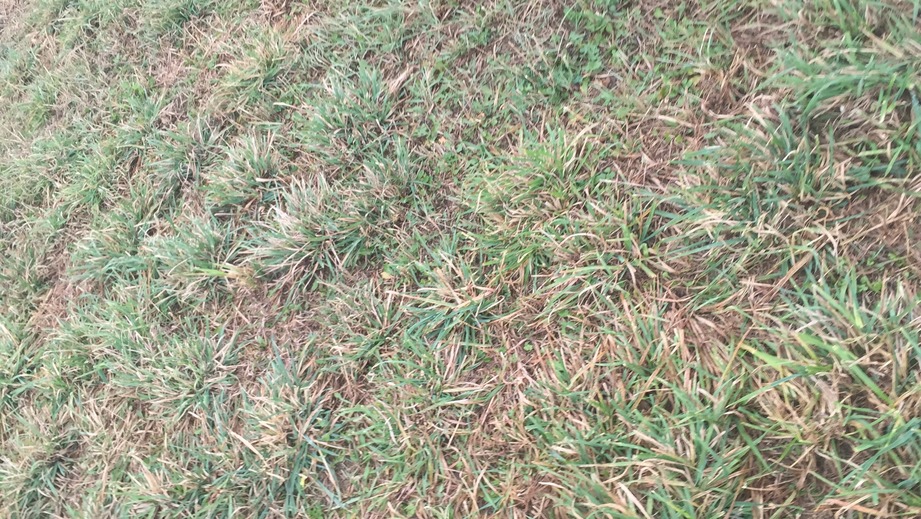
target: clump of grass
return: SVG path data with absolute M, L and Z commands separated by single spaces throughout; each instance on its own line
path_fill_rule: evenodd
M 148 269 L 146 259 L 138 255 L 139 246 L 153 227 L 150 217 L 156 213 L 158 205 L 163 200 L 157 200 L 157 194 L 147 186 L 141 185 L 132 192 L 129 199 L 121 201 L 113 210 L 94 218 L 87 233 L 74 245 L 73 254 L 74 261 L 71 266 L 73 276 L 77 279 L 83 279 L 105 284 L 122 280 L 134 279 Z
M 165 286 L 163 290 L 166 296 L 186 301 L 195 301 L 201 304 L 207 301 L 220 299 L 222 294 L 226 295 L 229 290 L 228 284 L 236 278 L 246 283 L 246 272 L 235 265 L 239 250 L 239 244 L 233 241 L 235 234 L 228 224 L 220 224 L 212 218 L 207 219 L 194 219 L 177 227 L 170 236 L 161 236 L 145 241 L 141 253 L 156 260 L 160 280 Z
M 268 229 L 253 231 L 262 237 L 254 242 L 251 252 L 252 262 L 264 276 L 301 286 L 312 281 L 318 273 L 336 274 L 358 266 L 379 263 L 391 255 L 394 246 L 406 238 L 405 226 L 408 214 L 416 209 L 415 204 L 426 191 L 425 180 L 414 178 L 415 157 L 402 140 L 397 139 L 384 148 L 369 150 L 360 169 L 351 177 L 329 180 L 326 175 L 318 175 L 313 181 L 297 180 L 283 194 Z
M 105 203 L 111 200 L 114 196 L 113 191 L 120 172 L 117 155 L 108 143 L 85 150 L 75 162 L 72 172 L 67 183 L 61 190 L 61 195 L 71 206 L 82 206 L 97 210 Z
M 619 173 L 601 165 L 600 159 L 616 152 L 599 148 L 584 135 L 572 136 L 555 130 L 540 141 L 528 144 L 521 156 L 512 158 L 508 163 L 474 176 L 469 187 L 468 205 L 486 220 L 485 242 L 500 251 L 494 259 L 503 271 L 525 282 L 548 275 L 548 290 L 555 298 L 564 297 L 564 286 L 595 287 L 604 286 L 616 291 L 622 281 L 658 276 L 655 271 L 670 272 L 671 268 L 660 258 L 657 245 L 669 228 L 668 219 L 660 216 L 655 198 L 645 193 L 638 193 L 628 200 L 621 195 L 624 181 Z M 589 294 L 581 289 L 567 297 L 568 304 Z
M 139 19 L 146 25 L 145 29 L 153 37 L 164 35 L 173 36 L 179 36 L 183 28 L 189 23 L 210 13 L 214 6 L 213 0 L 157 0 L 143 3 Z
M 42 205 L 51 198 L 57 186 L 55 171 L 49 171 L 49 161 L 55 159 L 54 153 L 45 153 L 37 149 L 32 151 L 29 155 L 11 160 L 4 165 L 0 187 L 3 193 L 0 208 L 0 222 L 8 223 L 14 221 L 16 217 L 31 208 Z
M 261 28 L 253 34 L 245 34 L 244 38 L 247 43 L 242 52 L 231 62 L 227 64 L 218 89 L 219 98 L 228 111 L 250 111 L 257 108 L 260 113 L 273 110 L 272 103 L 280 102 L 279 96 L 296 67 L 295 58 L 289 36 L 272 29 Z M 230 48 L 239 53 L 235 45 Z
M 25 123 L 32 129 L 37 129 L 50 120 L 59 96 L 59 86 L 54 78 L 49 75 L 41 77 L 34 81 L 28 86 L 26 94 L 28 101 L 23 108 Z
M 222 151 L 220 145 L 223 140 L 223 132 L 214 128 L 207 122 L 197 118 L 182 130 L 158 132 L 147 139 L 147 144 L 150 150 L 149 165 L 153 183 L 165 197 L 178 197 L 183 189 L 202 182 L 206 172 L 215 170 Z
M 299 285 L 310 282 L 318 272 L 338 272 L 352 267 L 382 253 L 390 243 L 385 233 L 388 228 L 399 224 L 400 214 L 397 208 L 390 206 L 372 207 L 374 198 L 361 196 L 373 194 L 368 191 L 349 192 L 335 191 L 324 177 L 320 177 L 312 184 L 297 182 L 282 195 L 282 200 L 267 231 L 261 234 L 265 237 L 251 250 L 252 260 L 263 275 Z
M 361 65 L 356 72 L 348 74 L 335 70 L 330 74 L 325 85 L 325 93 L 311 109 L 312 113 L 303 126 L 302 135 L 297 135 L 298 140 L 303 143 L 326 164 L 335 166 L 349 172 L 364 160 L 367 153 L 381 148 L 389 137 L 392 126 L 391 118 L 394 101 L 379 70 Z
M 205 173 L 204 188 L 206 203 L 216 210 L 245 206 L 253 202 L 272 202 L 279 180 L 285 173 L 282 160 L 274 146 L 274 135 L 270 133 L 251 133 L 238 138 L 225 149 L 226 157 L 222 165 Z

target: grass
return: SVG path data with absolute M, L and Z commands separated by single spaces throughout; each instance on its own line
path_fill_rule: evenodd
M 9 517 L 619 517 L 856 518 L 921 516 L 921 71 L 921 3 L 900 0 L 548 1 L 29 0 L 0 2 L 0 512 Z

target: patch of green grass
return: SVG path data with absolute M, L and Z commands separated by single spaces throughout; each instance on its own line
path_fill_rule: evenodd
M 150 2 L 142 2 L 139 17 L 148 32 L 151 36 L 167 35 L 172 36 L 180 36 L 183 28 L 197 19 L 209 15 L 215 4 L 210 0 L 158 0 Z
M 909 1 L 555 2 L 328 2 L 172 0 L 39 0 L 5 17 L 0 38 L 0 514 L 13 517 L 825 517 L 916 517 L 921 515 L 921 256 L 914 245 L 921 237 L 919 4 Z
M 239 206 L 245 206 L 252 202 L 271 202 L 274 195 L 273 187 L 277 187 L 278 177 L 284 176 L 283 166 L 273 143 L 274 137 L 272 133 L 258 133 L 241 136 L 227 148 L 222 165 L 203 174 L 204 178 L 203 192 L 207 203 L 216 210 Z
M 396 231 L 402 219 L 400 206 L 385 198 L 399 196 L 399 186 L 392 186 L 369 170 L 367 179 L 352 186 L 341 183 L 331 184 L 322 177 L 312 184 L 294 184 L 290 190 L 282 195 L 284 202 L 277 209 L 274 220 L 266 231 L 255 231 L 263 236 L 250 252 L 257 269 L 267 277 L 307 281 L 319 272 L 337 273 L 364 263 L 368 258 L 382 256 L 387 247 L 396 244 L 388 234 Z

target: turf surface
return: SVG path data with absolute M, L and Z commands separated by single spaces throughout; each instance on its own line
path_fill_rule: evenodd
M 0 515 L 8 517 L 410 517 L 866 518 L 921 517 L 921 2 L 858 0 L 488 0 L 481 2 L 438 0 L 0 0 Z

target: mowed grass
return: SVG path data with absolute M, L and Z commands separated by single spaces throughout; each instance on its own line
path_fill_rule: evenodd
M 921 3 L 895 0 L 622 0 L 418 0 L 0 0 L 0 515 L 7 517 L 337 517 L 921 518 Z

